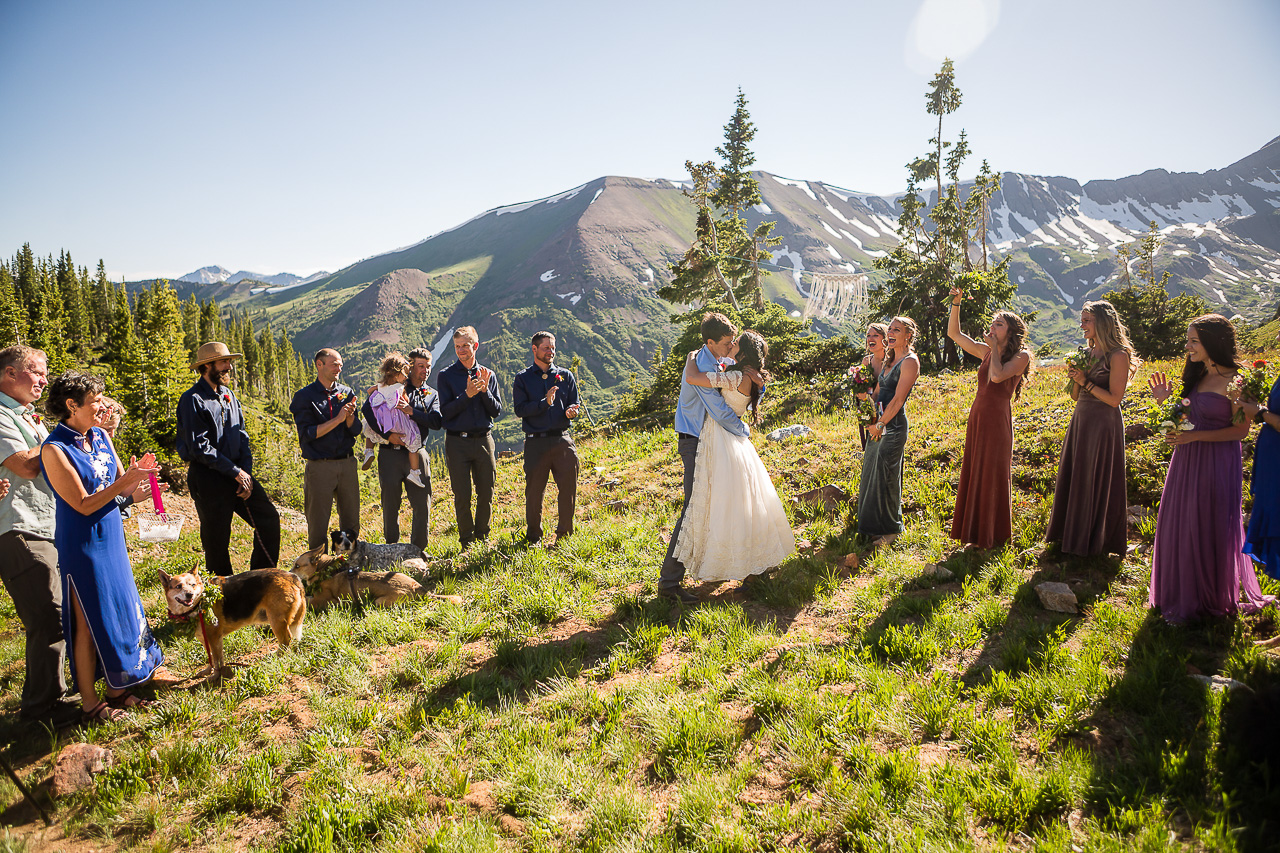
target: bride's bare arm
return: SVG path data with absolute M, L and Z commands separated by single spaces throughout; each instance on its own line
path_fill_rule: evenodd
M 739 371 L 729 371 L 713 373 L 705 373 L 699 370 L 696 363 L 696 351 L 690 353 L 687 359 L 684 378 L 689 384 L 701 387 L 719 389 L 739 386 L 743 378 L 743 373 Z

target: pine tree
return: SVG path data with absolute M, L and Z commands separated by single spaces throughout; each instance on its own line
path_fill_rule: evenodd
M 56 301 L 61 308 L 61 324 L 67 350 L 81 356 L 85 356 L 91 347 L 89 320 L 78 275 L 69 252 L 61 250 L 55 267 Z
M 871 312 L 878 316 L 905 315 L 915 320 L 920 330 L 915 345 L 925 367 L 934 369 L 957 362 L 960 355 L 945 333 L 949 310 L 948 291 L 958 285 L 969 297 L 961 306 L 961 324 L 971 328 L 985 321 L 993 310 L 1010 305 L 1017 290 L 1008 280 L 1008 258 L 991 266 L 987 250 L 986 229 L 990 198 L 999 188 L 999 175 L 985 162 L 967 198 L 961 198 L 960 170 L 971 151 L 963 129 L 954 144 L 943 139 L 943 118 L 958 109 L 962 99 L 951 60 L 945 60 L 926 95 L 927 112 L 938 116 L 937 134 L 929 140 L 930 152 L 908 163 L 907 191 L 902 198 L 898 227 L 899 244 L 888 255 L 875 259 L 874 266 L 889 273 L 885 283 L 871 294 Z M 931 210 L 921 195 L 921 185 L 926 181 L 936 184 L 937 196 Z M 976 267 L 969 251 L 975 241 L 981 244 L 981 267 Z
M 743 92 L 739 88 L 735 112 L 724 128 L 725 144 L 715 149 L 723 163 L 718 167 L 712 160 L 701 163 L 685 162 L 694 186 L 685 192 L 697 209 L 695 240 L 682 260 L 671 266 L 673 280 L 658 291 L 659 295 L 671 301 L 689 303 L 725 298 L 736 307 L 741 299 L 748 301 L 759 311 L 764 305 L 759 266 L 762 254 L 781 240 L 770 236 L 774 222 L 764 222 L 749 233 L 743 213 L 753 205 L 760 203 L 759 186 L 750 169 L 756 160 L 749 146 L 756 133 Z
M 194 293 L 190 293 L 182 307 L 183 317 L 184 343 L 189 355 L 193 356 L 201 344 L 206 342 L 200 338 L 201 306 L 197 303 Z
M 1169 271 L 1163 271 L 1157 279 L 1155 259 L 1161 242 L 1156 221 L 1150 221 L 1148 232 L 1135 245 L 1127 244 L 1117 247 L 1117 263 L 1121 287 L 1104 295 L 1114 306 L 1129 332 L 1130 339 L 1139 355 L 1147 359 L 1172 359 L 1182 352 L 1185 328 L 1193 318 L 1207 312 L 1209 307 L 1202 297 L 1190 292 L 1171 297 L 1168 291 Z M 1134 283 L 1129 271 L 1130 260 L 1137 257 L 1138 281 Z
M 0 348 L 24 342 L 26 331 L 26 316 L 18 300 L 14 282 L 8 264 L 0 262 Z

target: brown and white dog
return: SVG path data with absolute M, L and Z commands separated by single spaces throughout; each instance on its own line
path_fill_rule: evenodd
M 250 625 L 266 625 L 271 628 L 282 649 L 301 639 L 307 604 L 304 585 L 296 575 L 275 569 L 264 569 L 239 573 L 226 578 L 211 578 L 210 582 L 221 587 L 221 596 L 202 609 L 206 583 L 196 571 L 172 576 L 162 570 L 158 572 L 166 595 L 170 618 L 181 621 L 194 621 L 204 614 L 202 629 L 208 647 L 212 674 L 220 675 L 224 664 L 223 637 L 235 630 Z
M 323 545 L 299 555 L 291 570 L 306 583 L 309 606 L 318 612 L 340 598 L 352 599 L 352 592 L 359 596 L 369 595 L 376 606 L 389 607 L 400 601 L 420 597 L 427 597 L 460 605 L 463 601 L 459 596 L 431 594 L 420 583 L 404 573 L 391 571 L 347 571 L 352 565 L 345 554 L 328 555 Z M 404 559 L 402 565 L 425 572 L 427 564 L 419 557 Z

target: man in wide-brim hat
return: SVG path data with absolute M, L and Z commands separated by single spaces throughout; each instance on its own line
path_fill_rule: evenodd
M 200 379 L 180 397 L 177 415 L 177 452 L 188 465 L 188 484 L 200 521 L 200 533 L 208 571 L 224 576 L 232 575 L 229 547 L 232 514 L 238 515 L 254 529 L 254 540 L 249 569 L 276 568 L 279 559 L 280 521 L 278 512 L 259 483 L 252 477 L 252 453 L 240 405 L 228 383 L 234 361 L 243 355 L 231 352 L 224 342 L 213 341 L 201 345 L 190 367 L 200 373 Z

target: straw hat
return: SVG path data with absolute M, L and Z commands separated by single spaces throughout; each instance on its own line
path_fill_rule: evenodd
M 222 359 L 239 359 L 243 355 L 239 353 L 231 353 L 225 343 L 215 341 L 203 344 L 197 352 L 195 361 L 191 364 L 190 369 L 195 370 L 201 366 Z

